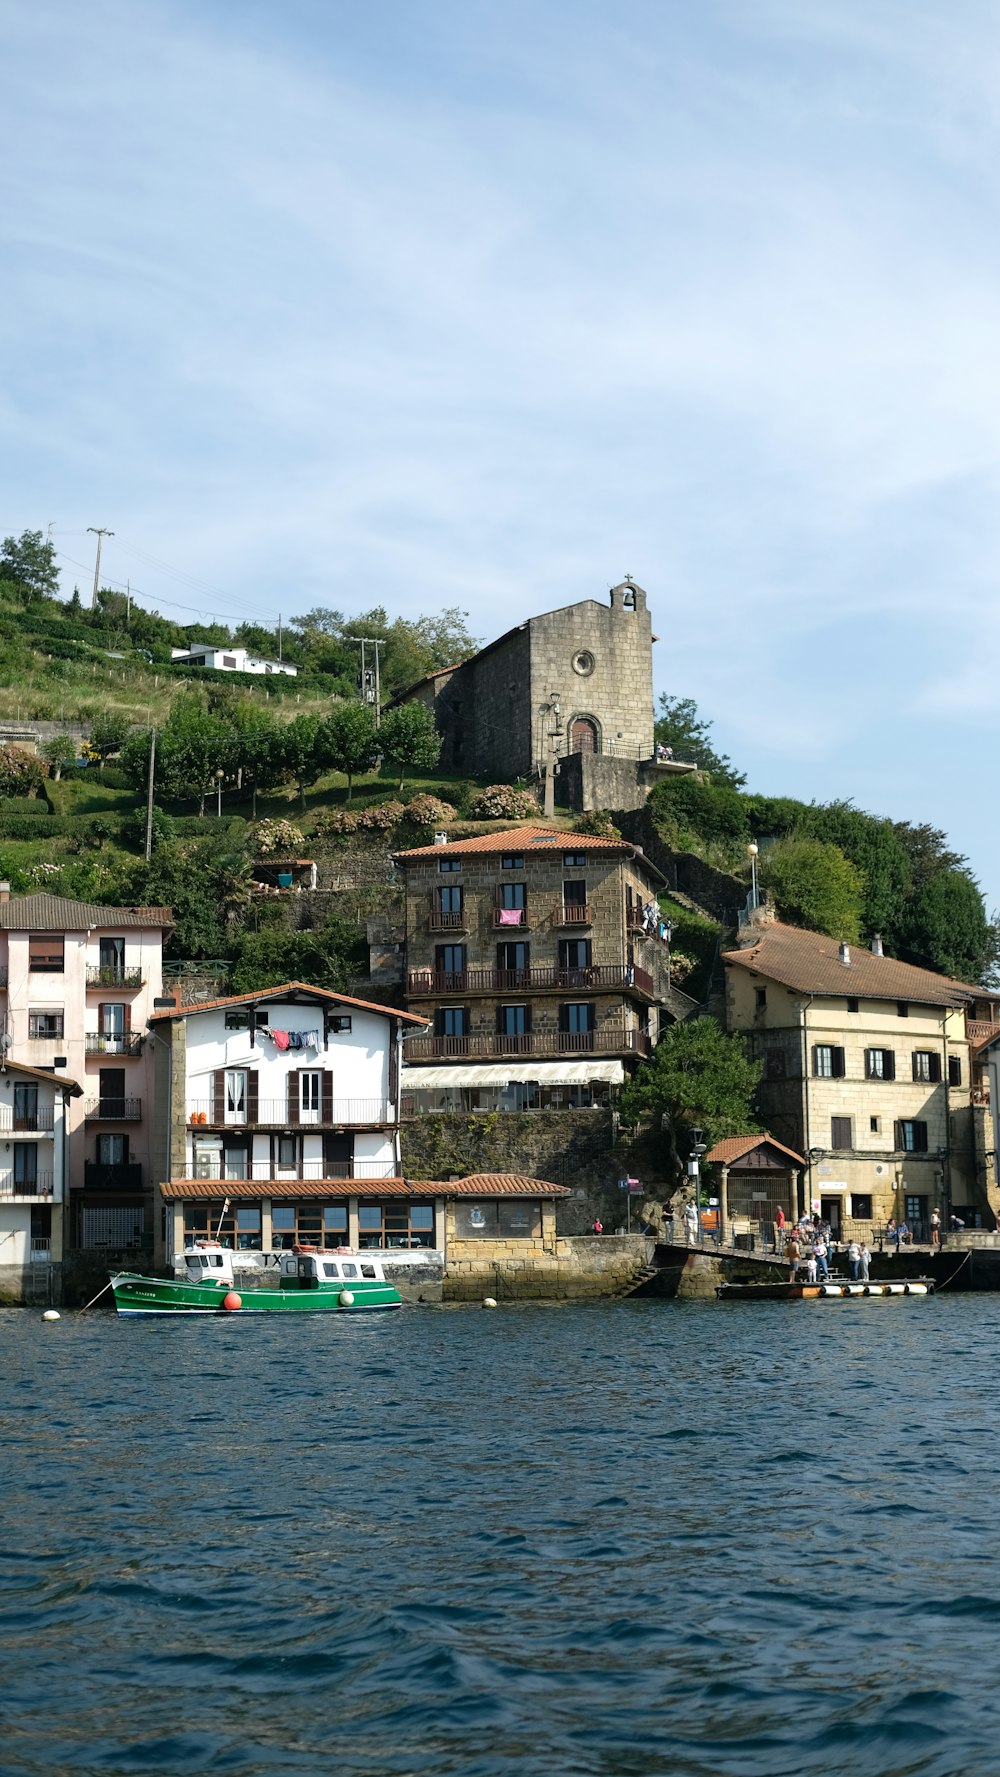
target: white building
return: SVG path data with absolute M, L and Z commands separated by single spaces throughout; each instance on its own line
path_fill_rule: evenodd
M 161 1257 L 176 1260 L 186 1241 L 221 1230 L 221 1239 L 247 1255 L 246 1263 L 297 1244 L 412 1249 L 437 1247 L 443 1235 L 435 1202 L 409 1190 L 401 1176 L 399 1150 L 399 1085 L 402 1034 L 424 1020 L 400 1011 L 294 982 L 263 992 L 156 1010 L 150 1022 L 157 1053 L 157 1174 L 164 1211 Z
M 287 676 L 297 676 L 298 667 L 288 662 L 257 656 L 244 648 L 228 646 L 222 647 L 206 644 L 199 644 L 187 649 L 172 648 L 171 653 L 175 661 L 222 671 L 234 671 L 256 675 L 271 674 L 283 674 Z
M 70 1077 L 16 1063 L 3 1056 L 0 1063 L 0 1301 L 26 1301 L 39 1295 L 46 1300 L 59 1296 L 58 1276 L 63 1256 L 64 1221 L 69 1191 L 69 1102 L 81 1098 L 82 1087 Z

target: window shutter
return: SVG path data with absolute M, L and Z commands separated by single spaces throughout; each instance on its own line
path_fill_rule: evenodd
M 259 1106 L 258 1089 L 258 1073 L 257 1069 L 250 1069 L 247 1075 L 247 1122 L 255 1125 L 258 1121 Z
M 897 1119 L 894 1123 L 894 1146 L 896 1150 L 903 1151 L 903 1134 L 901 1122 Z
M 322 1122 L 327 1123 L 333 1122 L 333 1071 L 325 1070 L 322 1075 Z
M 213 1122 L 218 1124 L 224 1122 L 225 1110 L 225 1069 L 216 1069 L 213 1075 Z
M 930 1067 L 930 1080 L 935 1083 L 940 1083 L 942 1076 L 941 1057 L 935 1052 L 931 1052 L 929 1057 Z
M 894 1051 L 888 1050 L 883 1051 L 884 1063 L 884 1073 L 883 1077 L 887 1080 L 894 1080 L 896 1076 L 895 1071 L 895 1056 Z
M 844 1077 L 845 1073 L 845 1051 L 843 1047 L 835 1047 L 832 1052 L 833 1056 L 833 1077 Z
M 300 1116 L 300 1093 L 299 1074 L 298 1070 L 290 1070 L 287 1075 L 287 1115 L 289 1123 L 293 1125 L 298 1125 Z
M 131 1030 L 131 1016 L 132 1008 L 130 1003 L 126 1002 L 123 1009 L 123 1030 L 128 1034 Z
M 105 1005 L 99 1002 L 98 1011 L 98 1026 L 99 1034 L 105 1035 Z

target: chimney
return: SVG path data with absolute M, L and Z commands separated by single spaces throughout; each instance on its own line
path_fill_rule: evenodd
M 839 946 L 839 959 L 842 964 L 846 966 L 850 966 L 850 948 L 848 944 L 842 941 Z
M 434 838 L 433 842 L 435 846 L 446 846 L 448 842 L 448 836 L 446 832 L 439 831 L 434 833 Z
M 8 880 L 0 881 L 0 904 L 8 903 L 10 898 L 10 884 Z
M 880 933 L 876 933 L 872 936 L 870 948 L 873 956 L 881 957 L 884 955 L 882 938 Z

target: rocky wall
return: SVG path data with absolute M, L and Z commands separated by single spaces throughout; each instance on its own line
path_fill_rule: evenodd
M 444 1285 L 445 1301 L 471 1301 L 491 1296 L 498 1300 L 552 1300 L 612 1297 L 626 1293 L 653 1258 L 655 1241 L 635 1235 L 556 1239 L 554 1250 L 545 1250 L 542 1241 L 450 1241 Z

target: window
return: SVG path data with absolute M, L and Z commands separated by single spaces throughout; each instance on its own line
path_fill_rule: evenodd
M 565 1034 L 588 1035 L 593 1033 L 595 1026 L 595 1007 L 589 1003 L 567 1003 L 560 1006 L 560 1030 Z
M 298 1142 L 296 1136 L 286 1135 L 280 1135 L 277 1144 L 276 1163 L 278 1167 L 284 1170 L 296 1170 L 298 1162 Z
M 926 1121 L 902 1120 L 896 1123 L 896 1147 L 904 1152 L 926 1152 L 928 1148 L 927 1126 Z
M 38 1085 L 15 1084 L 13 1098 L 13 1130 L 18 1131 L 38 1130 Z
M 541 1204 L 536 1201 L 473 1201 L 455 1203 L 456 1236 L 460 1239 L 537 1238 L 541 1231 Z
M 526 906 L 526 884 L 522 882 L 513 882 L 500 885 L 500 897 L 499 904 L 502 909 L 518 909 L 523 910 Z
M 445 874 L 455 873 L 461 871 L 461 860 L 453 858 L 439 860 L 438 873 Z
M 323 1244 L 342 1244 L 340 1240 L 324 1241 L 324 1205 L 314 1202 L 293 1204 L 274 1202 L 272 1206 L 272 1249 L 277 1251 L 288 1250 L 297 1245 L 319 1246 Z
M 859 1000 L 855 997 L 848 997 L 847 1002 L 847 1009 L 848 1013 L 857 1013 L 859 1010 Z
M 98 1008 L 98 1028 L 101 1039 L 100 1047 L 104 1053 L 126 1053 L 126 1037 L 130 1021 L 130 1009 L 123 1003 L 101 1003 Z
M 361 1203 L 358 1211 L 359 1243 L 360 1249 L 433 1247 L 434 1241 L 434 1205 L 388 1200 L 382 1203 Z
M 843 1077 L 845 1072 L 845 1052 L 842 1047 L 825 1044 L 816 1044 L 813 1049 L 813 1075 L 818 1078 L 836 1078 Z
M 229 655 L 223 655 L 222 660 L 222 667 L 235 669 L 237 664 L 235 656 Z
M 319 1124 L 322 1120 L 322 1101 L 323 1073 L 317 1070 L 309 1070 L 299 1073 L 299 1121 L 304 1124 Z
M 350 1034 L 352 1030 L 352 1014 L 335 1014 L 328 1019 L 326 1029 L 327 1034 Z
M 757 1009 L 761 1010 L 765 1008 L 767 1003 L 767 991 L 765 987 L 757 987 L 755 990 L 755 1004 Z
M 560 971 L 572 975 L 581 975 L 592 966 L 592 941 L 588 939 L 564 939 L 559 941 L 558 954 Z M 582 981 L 572 980 L 567 985 L 582 985 Z
M 913 1051 L 912 1056 L 912 1075 L 914 1082 L 928 1082 L 935 1083 L 941 1081 L 941 1056 L 934 1051 Z
M 322 1245 L 329 1248 L 347 1244 L 348 1228 L 348 1214 L 346 1204 L 324 1205 L 322 1212 Z
M 586 854 L 583 852 L 574 852 L 570 851 L 563 854 L 563 864 L 564 868 L 586 868 Z
M 38 1188 L 38 1144 L 33 1142 L 29 1143 L 19 1142 L 13 1148 L 13 1181 L 16 1192 L 27 1193 Z
M 232 1124 L 244 1124 L 247 1119 L 247 1072 L 243 1070 L 227 1070 L 225 1076 L 225 1122 Z
M 585 879 L 564 880 L 563 887 L 563 897 L 564 907 L 571 908 L 585 908 L 587 903 L 587 888 Z
M 534 1201 L 517 1200 L 513 1201 L 501 1201 L 498 1205 L 499 1230 L 501 1238 L 530 1238 L 539 1237 L 541 1233 L 541 1205 Z
M 523 1036 L 531 1031 L 531 1007 L 525 1004 L 514 1004 L 512 1005 L 501 1005 L 497 1010 L 497 1032 L 502 1036 Z
M 245 1141 L 234 1142 L 226 1139 L 223 1148 L 222 1176 L 229 1180 L 244 1180 L 250 1177 L 248 1148 Z
M 437 888 L 434 892 L 434 906 L 437 913 L 457 915 L 461 914 L 463 907 L 463 890 L 461 885 L 448 885 Z
M 61 1040 L 64 1034 L 64 1013 L 60 1011 L 29 1011 L 29 1040 Z
M 867 1078 L 881 1080 L 890 1081 L 895 1079 L 895 1060 L 894 1051 L 880 1048 L 870 1048 L 865 1051 L 865 1069 Z
M 261 1234 L 262 1224 L 260 1206 L 255 1204 L 240 1204 L 236 1210 L 236 1231 L 235 1245 L 238 1250 L 260 1250 L 262 1245 Z
M 950 1055 L 948 1059 L 948 1083 L 950 1087 L 962 1086 L 962 1065 L 960 1056 Z
M 29 937 L 28 970 L 33 973 L 51 972 L 58 973 L 64 972 L 64 960 L 65 940 L 62 934 L 43 934 Z
M 467 962 L 467 954 L 465 945 L 448 944 L 437 946 L 435 950 L 435 974 L 439 977 L 443 976 L 452 980 L 465 977 Z
M 501 869 L 522 869 L 524 866 L 524 861 L 523 854 L 511 853 L 501 855 Z
M 909 1013 L 909 1004 L 905 1002 L 897 1002 L 897 1015 L 902 1018 L 908 1017 Z
M 123 1133 L 105 1133 L 97 1136 L 96 1155 L 98 1165 L 115 1166 L 127 1163 L 128 1157 L 128 1137 Z
M 831 1120 L 831 1146 L 835 1149 L 850 1149 L 852 1145 L 852 1119 L 848 1116 L 834 1116 Z
M 525 941 L 504 941 L 498 943 L 496 949 L 496 965 L 499 973 L 515 978 L 500 985 L 514 986 L 527 985 L 527 979 L 520 980 L 516 977 L 525 975 L 530 963 L 530 946 Z
M 123 937 L 102 937 L 99 942 L 99 962 L 101 979 L 109 984 L 122 981 L 125 974 L 125 941 Z
M 439 1007 L 435 1013 L 435 1026 L 437 1035 L 446 1038 L 466 1038 L 469 1033 L 469 1012 L 467 1007 Z
M 851 1198 L 852 1214 L 855 1219 L 864 1220 L 871 1220 L 873 1215 L 873 1202 L 871 1194 L 853 1193 Z
M 880 1120 L 878 1116 L 870 1116 L 870 1133 L 878 1133 L 880 1129 Z
M 455 1203 L 455 1225 L 457 1239 L 469 1239 L 497 1238 L 499 1229 L 498 1203 L 492 1201 L 472 1201 Z
M 248 1030 L 250 1026 L 250 1013 L 248 1009 L 226 1011 L 225 1015 L 224 1024 L 226 1030 Z

